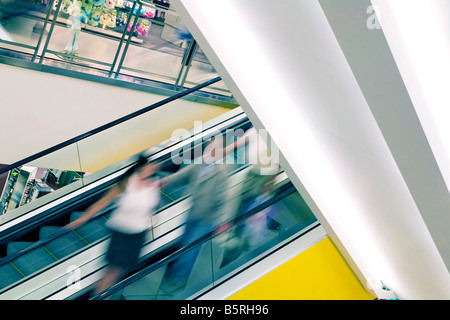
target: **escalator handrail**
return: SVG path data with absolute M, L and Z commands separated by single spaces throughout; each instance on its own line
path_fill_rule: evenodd
M 44 239 L 39 240 L 33 243 L 33 244 L 6 256 L 0 259 L 0 266 L 10 262 L 42 246 L 63 236 L 68 233 L 74 231 L 67 228 L 62 227 L 62 228 Z M 103 217 L 114 209 L 114 205 L 110 205 L 89 219 L 85 224 L 91 223 L 93 221 Z M 156 211 L 155 215 L 159 212 L 163 210 L 167 209 L 167 207 L 163 207 Z M 153 159 L 153 161 L 162 160 L 166 157 L 161 156 L 156 159 Z M 177 202 L 185 198 L 191 196 L 188 194 L 174 202 Z M 130 166 L 134 165 L 132 163 Z M 173 203 L 170 204 L 173 205 Z
M 170 151 L 180 143 L 184 143 L 189 140 L 194 138 L 195 140 L 190 142 L 186 142 L 186 145 L 190 144 L 191 146 L 197 144 L 201 140 L 205 140 L 205 137 L 208 137 L 209 135 L 202 136 L 198 138 L 195 138 L 198 133 L 193 132 L 189 137 L 185 137 L 186 139 L 182 141 L 176 141 L 169 145 L 166 145 L 159 150 L 154 151 L 146 155 L 147 158 L 152 159 L 152 161 L 156 161 L 159 159 L 164 160 L 172 155 Z M 200 133 L 204 134 L 207 131 L 217 126 L 221 125 L 225 122 L 233 119 L 243 114 L 241 112 L 240 114 L 234 115 L 229 118 L 206 128 Z M 109 174 L 114 174 L 124 170 L 128 167 L 130 167 L 137 162 L 133 162 L 122 167 Z M 249 123 L 247 116 L 238 122 L 232 125 L 238 126 L 242 124 Z M 224 129 L 219 129 L 220 133 Z M 108 184 L 112 183 L 108 180 Z M 0 239 L 1 237 L 1 231 L 0 233 Z M 118 179 L 116 178 L 114 181 Z
M 8 263 L 48 243 L 73 231 L 72 229 L 66 228 L 64 227 L 44 239 L 39 240 L 31 245 L 5 257 L 0 259 L 0 266 Z M 284 185 L 278 189 L 276 195 L 262 204 L 266 207 L 276 202 L 288 194 L 293 192 L 296 190 L 290 181 L 288 184 Z M 91 223 L 93 221 L 102 218 L 115 208 L 115 203 L 102 210 L 94 216 L 89 219 L 85 224 Z M 234 223 L 239 223 L 253 215 L 256 211 L 252 209 L 244 214 L 228 222 Z M 155 215 L 162 211 L 167 209 L 167 207 L 184 200 L 190 196 L 190 193 L 189 193 L 172 203 L 159 209 L 155 213 Z M 164 237 L 164 236 L 173 231 L 182 227 L 182 224 L 152 240 Z M 255 210 L 262 209 L 260 204 Z M 74 255 L 73 254 L 64 258 L 64 260 Z M 219 234 L 217 233 L 211 233 L 211 236 Z M 163 258 L 164 260 L 164 252 L 162 252 Z M 4 291 L 0 288 L 0 292 Z M 241 168 L 236 171 L 239 171 L 243 168 Z M 107 238 L 106 236 L 102 241 Z M 207 239 L 203 240 L 207 242 Z
M 201 89 L 217 82 L 221 80 L 221 77 L 217 77 L 203 83 L 175 94 L 151 105 L 112 121 L 87 132 L 55 145 L 51 147 L 27 157 L 14 163 L 1 168 L 0 169 L 0 175 L 13 169 L 63 148 L 101 132 L 105 130 L 148 112 L 164 105 Z
M 48 243 L 53 241 L 73 231 L 72 229 L 61 227 L 61 229 L 55 232 L 51 235 L 43 239 L 41 239 L 26 247 L 2 258 L 0 258 L 0 266 L 4 265 L 34 250 L 40 247 L 44 246 Z M 84 225 L 86 225 L 92 222 L 105 216 L 116 208 L 115 203 L 105 208 L 89 219 L 88 219 Z M 159 209 L 155 211 L 154 216 L 161 212 L 181 201 L 182 201 L 191 196 L 191 194 L 189 193 L 182 197 Z M 243 170 L 241 168 L 236 171 Z
M 100 300 L 105 298 L 124 288 L 132 283 L 154 271 L 161 267 L 167 263 L 174 260 L 186 252 L 194 248 L 203 244 L 213 238 L 229 230 L 224 228 L 222 228 L 230 223 L 234 226 L 246 220 L 294 192 L 297 191 L 291 181 L 289 183 L 281 187 L 274 196 L 262 203 L 249 210 L 230 221 L 225 222 L 217 227 L 212 231 L 202 236 L 188 244 L 164 256 L 156 262 L 144 267 L 139 266 L 134 269 L 137 271 L 128 277 L 105 290 L 90 298 L 89 300 Z

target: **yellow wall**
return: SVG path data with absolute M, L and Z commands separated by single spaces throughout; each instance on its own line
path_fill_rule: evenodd
M 235 294 L 228 299 L 233 300 L 346 300 L 370 300 L 376 298 L 366 291 L 332 242 L 328 237 L 321 241 L 296 257 L 287 262 Z

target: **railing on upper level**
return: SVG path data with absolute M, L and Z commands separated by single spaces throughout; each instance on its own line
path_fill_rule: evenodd
M 168 2 L 155 0 L 133 0 L 73 1 L 41 0 L 37 3 L 25 0 L 12 0 L 0 5 L 0 59 L 6 56 L 20 58 L 22 66 L 33 68 L 47 67 L 51 66 L 54 72 L 78 71 L 81 75 L 86 74 L 138 84 L 156 88 L 179 90 L 192 87 L 219 76 Z M 228 102 L 235 103 L 232 94 L 221 81 L 206 89 L 213 97 L 218 96 Z M 81 4 L 81 8 L 75 4 Z

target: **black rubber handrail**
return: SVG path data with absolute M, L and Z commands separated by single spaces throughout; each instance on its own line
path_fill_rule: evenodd
M 90 300 L 101 300 L 124 288 L 134 282 L 144 277 L 169 262 L 174 260 L 186 252 L 206 242 L 220 234 L 227 231 L 226 229 L 220 228 L 229 223 L 229 221 L 217 227 L 212 231 L 193 241 L 185 246 L 181 247 L 161 258 L 157 261 L 143 268 L 138 266 L 136 269 L 140 269 L 140 270 L 102 292 L 90 298 Z M 247 211 L 231 221 L 232 225 L 234 226 L 244 221 L 268 207 L 272 205 L 296 191 L 297 190 L 291 182 L 280 188 L 274 196 L 266 201 Z
M 112 121 L 87 132 L 53 146 L 16 162 L 0 169 L 0 174 L 1 174 L 25 164 L 63 148 L 101 132 L 150 111 L 201 89 L 217 82 L 221 80 L 221 77 L 217 77 L 203 83 L 162 100 L 144 108 Z
M 0 259 L 0 266 L 10 262 L 34 250 L 71 232 L 73 230 L 65 228 L 62 228 L 44 239 L 39 240 L 33 243 L 33 244 L 14 253 L 1 258 Z M 103 217 L 114 209 L 112 206 L 108 206 L 108 207 L 89 219 L 86 223 L 87 224 L 102 217 Z M 165 155 L 160 157 L 153 161 L 165 161 Z M 167 207 L 163 207 L 155 213 L 156 215 L 159 211 L 167 209 Z M 131 167 L 134 163 L 128 165 Z M 116 180 L 121 178 L 117 178 Z

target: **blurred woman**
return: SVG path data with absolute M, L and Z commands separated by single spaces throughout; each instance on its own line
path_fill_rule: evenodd
M 158 180 L 155 175 L 159 166 L 156 164 L 148 163 L 146 158 L 141 157 L 137 163 L 125 173 L 122 179 L 115 185 L 99 200 L 89 207 L 81 217 L 67 225 L 66 228 L 75 229 L 86 223 L 89 219 L 108 206 L 117 199 L 117 205 L 113 212 L 112 216 L 106 221 L 106 226 L 111 230 L 112 234 L 110 243 L 106 257 L 109 265 L 104 277 L 99 283 L 96 290 L 96 294 L 100 293 L 116 283 L 119 278 L 123 273 L 132 268 L 137 264 L 139 257 L 141 248 L 145 240 L 147 232 L 151 227 L 151 217 L 158 205 L 160 200 L 160 185 Z

